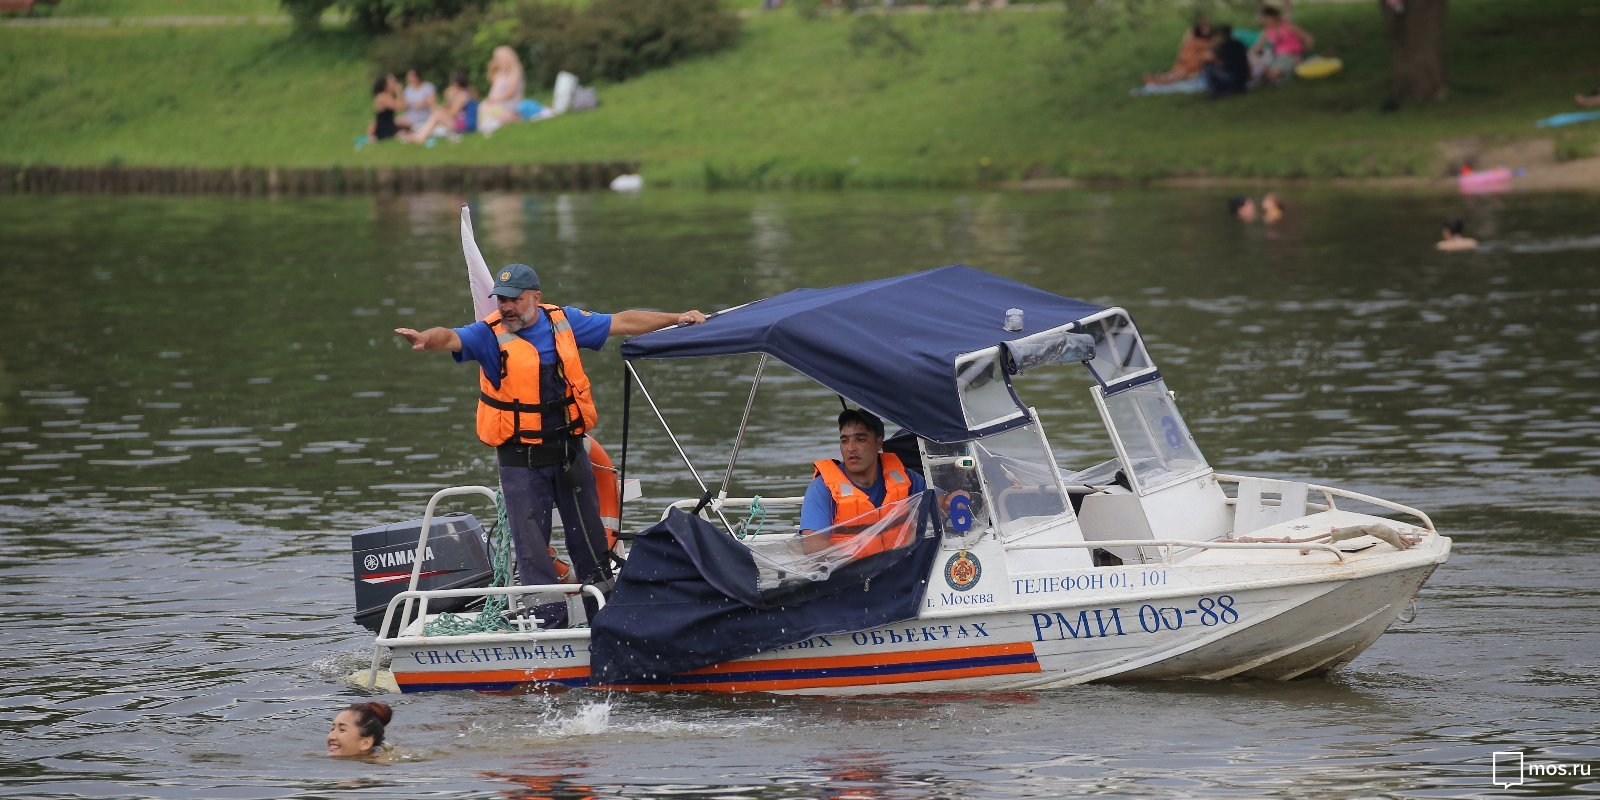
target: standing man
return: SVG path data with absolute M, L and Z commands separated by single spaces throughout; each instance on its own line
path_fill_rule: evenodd
M 597 415 L 578 349 L 599 350 L 610 336 L 642 334 L 677 324 L 702 324 L 707 316 L 696 310 L 679 313 L 631 310 L 609 315 L 542 303 L 539 277 L 530 266 L 511 263 L 499 271 L 490 296 L 498 301 L 498 310 L 479 322 L 456 328 L 395 329 L 416 351 L 448 350 L 457 362 L 475 361 L 480 368 L 480 396 L 475 417 L 479 440 L 496 449 L 520 584 L 559 584 L 549 551 L 552 506 L 559 508 L 566 534 L 567 552 L 580 583 L 603 583 L 611 577 L 592 468 L 580 438 L 597 423 Z M 554 603 L 538 609 L 547 627 L 565 626 L 565 603 Z
M 906 468 L 896 454 L 882 452 L 885 427 L 877 416 L 863 409 L 846 409 L 838 415 L 840 460 L 825 459 L 814 462 L 814 477 L 805 494 L 801 509 L 800 525 L 804 551 L 812 552 L 843 543 L 882 519 L 882 507 L 925 491 L 923 476 Z M 884 531 L 876 542 L 863 544 L 855 556 L 860 557 L 902 545 L 910 539 L 903 528 Z M 810 535 L 835 526 L 827 538 Z

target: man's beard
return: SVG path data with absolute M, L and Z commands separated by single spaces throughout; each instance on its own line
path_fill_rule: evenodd
M 505 313 L 503 312 L 501 316 L 503 326 L 508 333 L 514 333 L 526 327 L 530 324 L 530 320 L 525 320 L 515 313 Z

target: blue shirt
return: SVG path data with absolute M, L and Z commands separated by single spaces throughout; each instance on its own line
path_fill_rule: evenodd
M 818 531 L 833 525 L 836 505 L 829 487 L 819 474 L 812 481 L 806 491 L 801 510 L 800 529 Z M 882 507 L 886 494 L 886 483 L 882 475 L 882 460 L 878 465 L 878 481 L 868 489 L 852 482 L 857 488 L 865 493 L 874 507 Z M 909 496 L 915 496 L 926 489 L 923 477 L 915 471 L 907 469 L 907 476 L 910 482 Z
M 476 361 L 493 386 L 499 387 L 501 370 L 500 347 L 493 330 L 480 321 L 454 329 L 461 342 L 461 352 L 451 354 L 456 362 Z M 602 349 L 610 334 L 611 315 L 585 311 L 572 306 L 563 306 L 563 310 L 579 347 L 594 350 Z M 558 357 L 551 324 L 547 313 L 542 308 L 535 321 L 516 333 L 536 347 L 542 364 L 553 364 Z

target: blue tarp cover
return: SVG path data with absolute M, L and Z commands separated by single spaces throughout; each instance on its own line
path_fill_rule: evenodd
M 957 356 L 1065 325 L 1104 310 L 1103 306 L 1063 297 L 961 264 L 901 276 L 824 289 L 798 289 L 715 315 L 704 324 L 671 328 L 633 338 L 621 347 L 626 359 L 674 358 L 752 353 L 766 353 L 883 418 L 933 441 L 952 442 L 978 438 L 979 432 L 969 431 L 960 404 L 953 365 Z M 1024 330 L 1013 332 L 1002 329 L 1009 308 L 1024 310 Z M 1020 419 L 981 431 L 984 436 L 1028 422 Z
M 680 673 L 802 642 L 815 635 L 864 630 L 916 617 L 923 600 L 928 576 L 939 553 L 940 537 L 930 530 L 934 494 L 926 492 L 912 545 L 865 557 L 836 572 L 826 581 L 809 582 L 797 592 L 762 592 L 757 585 L 758 570 L 748 547 L 705 521 L 675 508 L 664 521 L 637 535 L 607 605 L 593 618 L 590 649 L 591 685 L 672 685 Z

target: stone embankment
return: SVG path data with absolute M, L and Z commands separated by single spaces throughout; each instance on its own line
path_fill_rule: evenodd
M 30 166 L 0 165 L 0 194 L 43 194 L 69 192 L 117 194 L 196 194 L 281 195 L 348 194 L 480 190 L 557 191 L 607 188 L 616 176 L 638 172 L 637 162 L 591 162 L 587 163 L 460 166 L 370 167 L 248 167 L 206 168 Z

